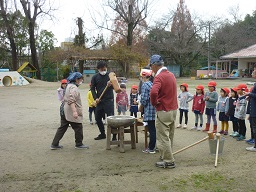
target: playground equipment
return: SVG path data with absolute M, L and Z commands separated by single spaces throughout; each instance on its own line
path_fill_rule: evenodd
M 0 87 L 3 86 L 9 87 L 10 86 L 18 86 L 27 85 L 30 83 L 16 71 L 9 71 L 9 69 L 0 69 Z

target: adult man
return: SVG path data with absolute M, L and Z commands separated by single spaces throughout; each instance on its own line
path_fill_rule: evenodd
M 102 119 L 105 115 L 110 116 L 114 115 L 114 99 L 113 88 L 109 78 L 109 72 L 107 72 L 107 63 L 103 61 L 99 61 L 97 64 L 98 73 L 93 76 L 91 80 L 91 91 L 94 98 L 97 104 L 96 110 L 95 111 L 95 115 L 98 128 L 99 128 L 100 134 L 95 138 L 93 139 L 98 140 L 105 139 L 106 137 L 104 125 L 102 121 Z M 99 98 L 106 86 L 108 86 L 108 87 L 105 93 L 101 99 L 100 101 Z M 113 140 L 116 140 L 116 135 L 113 135 Z
M 152 70 L 155 74 L 153 85 L 150 93 L 150 97 L 151 103 L 156 109 L 156 135 L 162 161 L 156 163 L 156 167 L 167 168 L 175 168 L 175 162 L 172 152 L 173 141 L 176 115 L 178 106 L 177 99 L 177 94 L 176 79 L 173 73 L 169 72 L 165 66 L 164 68 L 164 62 L 160 55 L 153 55 L 150 59 L 150 64 Z

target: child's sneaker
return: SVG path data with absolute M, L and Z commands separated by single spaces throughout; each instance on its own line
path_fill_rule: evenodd
M 91 120 L 90 124 L 93 125 L 93 122 Z
M 156 153 L 155 150 L 151 150 L 148 148 L 145 149 L 141 151 L 144 153 L 155 154 Z
M 234 137 L 233 136 L 235 133 L 236 132 L 232 132 L 230 135 L 230 136 Z
M 223 134 L 224 134 L 224 130 L 222 130 L 218 133 Z
M 246 150 L 249 151 L 256 152 L 256 148 L 254 147 L 247 147 Z
M 183 128 L 186 129 L 187 128 L 187 124 L 184 124 Z
M 183 126 L 180 124 L 178 124 L 177 128 L 181 128 Z
M 198 127 L 194 126 L 190 129 L 193 130 L 197 130 L 197 128 Z
M 233 135 L 233 137 L 240 137 L 240 134 L 237 132 L 236 131 Z
M 240 135 L 237 139 L 237 141 L 240 141 L 245 140 L 246 137 L 242 135 Z
M 200 125 L 198 128 L 197 126 L 197 131 L 202 131 L 203 129 Z
M 224 131 L 224 135 L 228 135 L 228 131 Z
M 248 144 L 253 145 L 255 144 L 255 142 L 253 138 L 250 142 L 247 142 Z

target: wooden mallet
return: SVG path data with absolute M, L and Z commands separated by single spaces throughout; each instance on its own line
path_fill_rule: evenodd
M 214 139 L 214 133 L 210 132 L 208 132 L 208 136 L 194 143 L 179 150 L 173 153 L 173 155 L 174 155 L 183 151 L 196 145 L 202 142 L 207 140 L 208 139 Z
M 217 167 L 218 157 L 219 149 L 220 135 L 221 137 L 220 133 L 218 133 L 216 134 L 217 140 L 216 152 L 215 163 L 215 169 Z

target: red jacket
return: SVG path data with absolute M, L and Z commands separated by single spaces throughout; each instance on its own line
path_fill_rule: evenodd
M 195 111 L 200 111 L 201 114 L 203 114 L 205 107 L 204 95 L 199 95 L 201 96 L 195 95 L 194 96 L 192 110 L 192 111 L 197 110 Z
M 118 105 L 125 106 L 129 106 L 128 100 L 128 96 L 126 92 L 121 92 L 117 94 L 116 97 L 116 104 Z
M 151 103 L 156 109 L 156 111 L 165 111 L 176 110 L 178 109 L 177 92 L 176 79 L 173 73 L 172 73 L 167 70 L 162 70 L 158 75 L 154 77 L 154 80 L 152 88 L 150 92 L 150 99 Z

